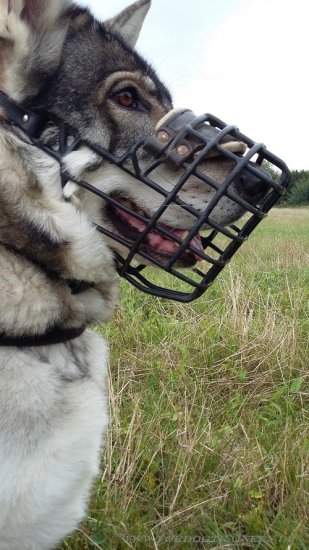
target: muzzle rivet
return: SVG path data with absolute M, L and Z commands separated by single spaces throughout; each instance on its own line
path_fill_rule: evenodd
M 29 115 L 25 114 L 23 117 L 23 122 L 26 123 L 29 121 Z
M 169 134 L 165 131 L 164 130 L 160 130 L 157 134 L 157 137 L 160 142 L 164 143 L 168 143 L 170 139 L 170 138 Z
M 190 150 L 188 146 L 184 144 L 182 144 L 177 147 L 177 151 L 178 155 L 183 156 L 187 156 L 190 152 Z

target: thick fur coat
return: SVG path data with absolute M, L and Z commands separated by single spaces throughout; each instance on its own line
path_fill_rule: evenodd
M 63 198 L 58 163 L 30 145 L 24 135 L 11 125 L 4 112 L 0 112 L 0 331 L 2 339 L 19 340 L 19 346 L 0 344 L 0 550 L 42 550 L 55 547 L 78 523 L 85 513 L 92 481 L 98 470 L 102 438 L 108 422 L 107 383 L 107 347 L 100 336 L 87 330 L 74 339 L 62 343 L 35 346 L 37 337 L 82 332 L 85 326 L 104 322 L 110 318 L 118 299 L 118 285 L 112 252 L 82 210 Z M 65 2 L 52 1 L 7 2 L 0 0 L 0 88 L 10 97 L 20 102 L 36 98 L 46 79 L 51 83 L 52 76 L 61 63 L 61 50 L 71 31 L 75 37 L 78 27 L 96 25 L 89 13 Z M 91 282 L 91 287 L 79 294 L 73 294 L 68 283 L 71 279 Z M 145 11 L 145 1 L 136 7 L 140 25 Z M 131 30 L 134 17 L 128 12 L 125 18 Z M 33 339 L 33 345 L 21 346 L 24 337 Z

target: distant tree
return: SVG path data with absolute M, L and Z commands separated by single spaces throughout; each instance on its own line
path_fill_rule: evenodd
M 302 206 L 309 205 L 309 171 L 303 170 L 300 171 L 296 170 L 291 172 L 291 179 L 289 187 L 287 192 L 285 196 L 281 199 L 280 204 L 282 206 Z
M 265 160 L 264 160 L 262 164 L 262 168 L 264 168 L 269 174 L 275 182 L 279 182 L 280 178 L 280 174 L 274 167 L 271 163 Z
M 291 172 L 291 178 L 288 186 L 287 191 L 278 202 L 276 206 L 309 206 L 309 170 L 295 170 Z M 272 164 L 265 160 L 262 165 L 263 167 L 270 175 L 275 182 L 280 182 L 280 172 L 275 169 Z

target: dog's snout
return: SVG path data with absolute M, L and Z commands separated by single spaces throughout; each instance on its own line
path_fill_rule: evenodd
M 259 175 L 254 174 L 247 169 L 243 169 L 239 177 L 239 181 L 242 187 L 251 199 L 256 199 L 260 197 L 267 192 L 269 188 L 269 184 L 267 182 L 269 175 L 267 171 L 260 167 L 258 167 L 259 171 Z M 256 168 L 257 168 L 257 164 L 249 163 Z

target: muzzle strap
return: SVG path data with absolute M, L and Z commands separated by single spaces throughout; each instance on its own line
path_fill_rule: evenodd
M 12 100 L 2 92 L 0 90 L 0 113 L 2 108 L 4 110 L 4 114 L 7 119 L 17 125 L 24 132 L 31 138 L 36 137 L 40 132 L 46 123 L 46 119 L 37 113 L 29 110 L 23 107 Z

